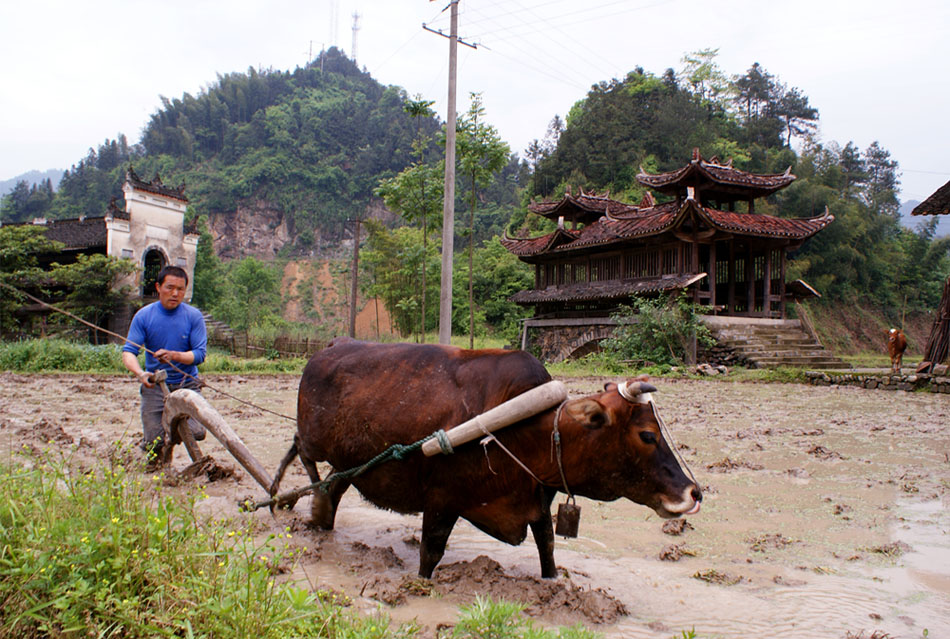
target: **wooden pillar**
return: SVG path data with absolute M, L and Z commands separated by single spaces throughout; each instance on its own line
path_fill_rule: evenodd
M 780 270 L 779 285 L 780 307 L 780 318 L 785 320 L 786 316 L 785 284 L 786 262 L 786 248 L 783 246 L 779 249 L 780 253 Z
M 728 287 L 728 308 L 726 314 L 730 315 L 735 313 L 735 286 L 736 282 L 735 247 L 735 240 L 730 238 L 729 242 Z
M 699 270 L 699 245 L 696 241 L 692 241 L 690 247 L 691 245 L 690 272 L 696 274 Z M 699 298 L 698 294 L 699 292 L 698 284 L 693 289 L 693 302 L 698 304 Z
M 764 269 L 763 276 L 763 309 L 764 317 L 771 318 L 771 279 L 772 251 L 771 247 L 767 247 L 765 251 Z
M 755 296 L 755 288 L 752 247 L 749 245 L 746 252 L 745 273 L 747 288 L 747 315 L 751 316 L 754 314 Z
M 710 299 L 709 303 L 711 307 L 716 307 L 716 291 L 717 269 L 716 242 L 712 241 L 710 244 L 709 255 L 709 265 L 708 274 L 710 289 Z

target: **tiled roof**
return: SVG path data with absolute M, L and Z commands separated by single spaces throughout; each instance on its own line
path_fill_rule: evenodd
M 570 217 L 581 212 L 581 217 L 590 220 L 594 220 L 605 214 L 619 214 L 636 210 L 638 207 L 608 198 L 610 193 L 599 196 L 593 193 L 586 193 L 581 189 L 577 196 L 567 192 L 561 200 L 554 202 L 548 202 L 532 203 L 527 206 L 530 211 L 550 219 L 555 219 L 560 216 Z
M 795 180 L 796 176 L 790 173 L 790 169 L 781 174 L 755 174 L 733 168 L 730 163 L 722 164 L 715 158 L 708 161 L 702 158 L 698 151 L 694 149 L 693 158 L 689 164 L 675 171 L 657 174 L 648 174 L 641 168 L 637 178 L 640 183 L 665 193 L 677 193 L 685 191 L 686 186 L 692 186 L 698 183 L 706 182 L 725 187 L 737 187 L 747 190 L 749 197 L 760 197 L 776 191 L 786 186 Z
M 131 165 L 129 166 L 126 176 L 127 180 L 134 188 L 178 200 L 187 204 L 188 200 L 184 195 L 184 183 L 177 187 L 170 187 L 163 184 L 157 173 L 152 181 L 146 181 L 141 179 L 135 172 Z
M 516 255 L 533 255 L 547 252 L 559 245 L 571 243 L 577 239 L 578 233 L 568 231 L 562 227 L 548 234 L 534 238 L 509 238 L 506 232 L 500 240 L 503 245 L 511 252 Z
M 551 286 L 544 289 L 524 290 L 513 295 L 510 300 L 520 304 L 533 304 L 547 302 L 572 302 L 618 299 L 640 294 L 661 292 L 685 288 L 706 276 L 704 273 L 693 274 L 665 275 L 658 277 L 621 280 L 613 280 L 575 283 L 563 286 Z
M 916 206 L 912 211 L 912 215 L 945 215 L 950 214 L 950 182 L 941 187 L 924 201 Z
M 45 223 L 46 233 L 46 238 L 52 240 L 63 243 L 66 250 L 84 250 L 92 248 L 100 248 L 105 249 L 107 242 L 107 231 L 104 217 L 85 218 L 58 220 L 49 220 Z
M 575 239 L 568 241 L 557 241 L 556 234 L 561 233 L 571 235 L 560 229 L 545 236 L 523 239 L 504 237 L 501 242 L 509 251 L 520 257 L 524 257 L 556 252 L 561 253 L 599 245 L 604 245 L 657 235 L 675 230 L 691 213 L 714 229 L 738 235 L 803 240 L 815 234 L 834 220 L 833 216 L 826 211 L 823 215 L 811 218 L 796 219 L 780 218 L 762 214 L 730 212 L 704 207 L 694 200 L 687 200 L 681 203 L 670 202 L 647 209 L 637 209 L 617 216 L 613 215 L 589 224 L 573 234 Z

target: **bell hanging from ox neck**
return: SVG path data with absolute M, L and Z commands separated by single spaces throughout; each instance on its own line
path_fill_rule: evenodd
M 574 503 L 572 499 L 570 504 L 567 500 L 558 506 L 555 530 L 555 534 L 568 538 L 576 538 L 578 535 L 578 531 L 581 508 Z

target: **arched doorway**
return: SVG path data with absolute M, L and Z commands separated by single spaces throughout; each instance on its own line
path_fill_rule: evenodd
M 155 286 L 159 272 L 166 266 L 167 261 L 162 251 L 154 248 L 148 250 L 145 255 L 144 262 L 144 268 L 142 278 L 142 297 L 156 296 L 156 291 Z

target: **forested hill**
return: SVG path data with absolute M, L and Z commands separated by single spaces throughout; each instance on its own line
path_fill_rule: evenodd
M 297 250 L 307 250 L 318 236 L 332 240 L 342 235 L 345 221 L 363 214 L 381 178 L 394 175 L 410 163 L 411 141 L 422 131 L 433 137 L 441 125 L 436 117 L 410 118 L 403 108 L 407 98 L 402 88 L 382 86 L 334 47 L 306 67 L 288 71 L 249 71 L 219 76 L 215 83 L 195 97 L 188 94 L 176 99 L 162 98 L 162 107 L 150 117 L 139 144 L 130 146 L 123 135 L 107 141 L 67 171 L 57 193 L 44 204 L 35 199 L 29 213 L 5 199 L 4 221 L 24 221 L 41 213 L 56 218 L 103 214 L 111 196 L 119 196 L 124 170 L 132 161 L 139 175 L 150 179 L 157 171 L 166 184 L 186 183 L 186 191 L 195 213 L 227 218 L 249 208 L 263 213 L 273 228 L 282 223 Z

